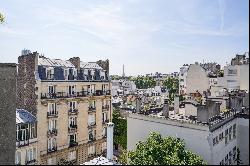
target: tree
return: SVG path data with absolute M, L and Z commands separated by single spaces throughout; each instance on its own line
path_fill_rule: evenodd
M 115 124 L 114 131 L 114 143 L 120 145 L 123 149 L 127 149 L 127 120 L 122 118 L 120 115 L 119 110 L 115 109 L 113 111 L 113 118 L 112 122 Z
M 0 15 L 0 24 L 2 24 L 5 20 L 5 18 L 3 14 L 1 12 Z
M 152 88 L 155 86 L 156 86 L 156 82 L 153 78 L 146 76 L 147 77 L 143 76 L 139 76 L 137 77 L 132 79 L 135 83 L 137 88 L 139 89 L 143 89 Z
M 145 142 L 141 142 L 137 143 L 137 148 L 133 151 L 128 152 L 128 164 L 133 165 L 206 165 L 205 161 L 200 157 L 190 151 L 185 149 L 185 145 L 183 141 L 183 140 L 178 139 L 171 137 L 162 138 L 160 134 L 154 132 L 149 134 L 149 136 Z
M 174 100 L 174 96 L 179 92 L 179 80 L 176 78 L 169 77 L 165 79 L 163 83 L 163 87 L 164 86 L 168 89 L 169 93 L 169 97 L 172 102 Z

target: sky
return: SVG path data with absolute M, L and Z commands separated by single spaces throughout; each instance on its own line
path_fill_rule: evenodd
M 249 51 L 249 0 L 69 0 L 0 0 L 0 11 L 6 16 L 6 22 L 0 26 L 0 63 L 17 63 L 17 59 L 21 54 L 22 49 L 27 49 L 41 53 L 50 58 L 67 60 L 72 57 L 80 57 L 82 61 L 87 61 L 92 62 L 101 59 L 109 59 L 110 63 L 110 74 L 122 75 L 122 65 L 125 64 L 125 75 L 135 75 L 159 72 L 164 73 L 168 73 L 176 71 L 184 64 L 191 64 L 197 62 L 216 62 L 222 65 L 222 66 L 237 54 L 242 54 Z

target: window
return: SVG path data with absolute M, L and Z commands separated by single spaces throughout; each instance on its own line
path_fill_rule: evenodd
M 229 165 L 233 164 L 232 163 L 232 152 L 230 150 L 229 155 Z
M 71 101 L 70 103 L 69 101 L 69 106 L 70 110 L 75 110 L 77 105 L 77 102 L 75 101 Z
M 232 125 L 229 129 L 229 140 L 233 139 L 232 138 Z
M 76 160 L 76 151 L 71 151 L 70 153 L 69 151 L 68 158 L 69 161 Z
M 75 94 L 76 86 L 74 84 L 73 86 L 69 86 L 69 90 L 68 88 L 69 92 L 68 90 L 69 95 L 74 95 Z
M 48 93 L 50 94 L 54 94 L 56 90 L 56 86 L 54 85 L 50 85 L 48 88 Z
M 233 127 L 233 138 L 236 138 L 236 124 L 234 124 Z
M 49 138 L 48 141 L 48 151 L 54 151 L 56 148 L 56 138 Z
M 226 129 L 225 132 L 225 143 L 227 146 L 228 142 L 228 129 Z
M 71 143 L 76 142 L 76 134 L 71 134 L 69 137 L 70 144 Z
M 57 120 L 49 120 L 48 124 L 49 122 L 48 129 L 50 131 L 54 131 L 52 130 L 56 129 L 57 125 Z
M 237 75 L 237 70 L 235 69 L 228 69 L 228 75 Z
M 70 70 L 66 69 L 64 71 L 64 76 L 65 80 L 68 80 L 69 71 Z
M 95 85 L 91 85 L 91 91 L 90 89 L 91 94 L 95 93 Z
M 16 151 L 15 160 L 15 165 L 21 165 L 21 152 Z
M 223 139 L 223 132 L 219 134 L 219 141 L 222 141 Z
M 77 117 L 70 117 L 69 120 L 69 127 L 71 127 L 77 125 Z
M 88 155 L 94 155 L 95 153 L 95 145 L 91 146 L 89 146 L 88 149 Z
M 233 149 L 233 160 L 236 161 L 236 145 Z
M 102 136 L 105 137 L 107 136 L 107 129 L 108 128 L 104 127 L 102 132 Z
M 94 114 L 89 114 L 88 117 L 88 125 L 90 126 L 96 124 L 96 115 Z
M 95 108 L 96 108 L 96 101 L 92 100 L 90 103 L 90 106 L 88 107 Z
M 48 103 L 48 111 L 50 115 L 56 115 L 57 114 L 56 107 L 56 103 Z
M 228 153 L 225 158 L 225 165 L 228 165 Z
M 102 121 L 103 123 L 107 121 L 105 120 L 109 119 L 107 117 L 107 113 L 105 112 L 103 113 L 102 114 Z
M 31 140 L 32 138 L 36 138 L 37 137 L 36 128 L 36 123 L 31 123 L 30 126 L 30 133 L 31 131 L 30 136 Z
M 26 152 L 26 161 L 29 161 L 36 160 L 36 155 L 37 157 L 36 152 L 37 154 L 36 148 L 30 148 L 32 149 L 27 149 Z
M 46 70 L 47 74 L 47 79 L 53 79 L 54 77 L 54 68 L 50 68 Z
M 28 134 L 29 136 L 28 128 L 27 124 L 19 124 L 21 125 L 17 125 L 18 135 L 17 136 L 17 140 L 20 141 L 28 140 Z
M 95 140 L 96 136 L 96 131 L 94 130 L 89 130 L 89 141 L 91 141 Z

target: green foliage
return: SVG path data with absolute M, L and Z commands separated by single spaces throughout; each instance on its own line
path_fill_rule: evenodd
M 155 86 L 156 86 L 156 82 L 153 78 L 145 76 L 139 76 L 137 77 L 136 77 L 132 79 L 135 83 L 137 88 L 139 89 L 143 89 L 152 88 Z
M 172 102 L 174 99 L 174 97 L 177 93 L 178 95 L 179 89 L 179 80 L 176 78 L 169 77 L 165 79 L 163 83 L 163 87 L 164 86 L 168 89 L 169 93 L 169 97 Z
M 128 164 L 127 161 L 128 154 L 127 150 L 122 150 L 122 152 L 118 159 L 118 162 L 123 165 L 127 165 Z
M 119 111 L 120 110 L 114 109 L 113 112 L 113 118 L 112 122 L 113 122 L 115 126 L 114 129 L 114 143 L 119 144 L 123 149 L 127 149 L 127 120 L 122 118 L 121 117 Z
M 3 14 L 1 12 L 0 15 L 0 24 L 4 22 L 5 20 L 5 18 Z
M 160 134 L 152 132 L 149 136 L 145 142 L 140 142 L 138 143 L 135 151 L 132 151 L 128 152 L 128 160 L 130 165 L 206 165 L 206 164 L 202 159 L 202 158 L 196 155 L 190 151 L 185 149 L 185 145 L 183 141 L 175 138 L 171 137 L 162 138 Z

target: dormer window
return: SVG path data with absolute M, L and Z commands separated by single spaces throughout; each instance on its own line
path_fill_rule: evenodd
M 64 76 L 65 80 L 68 80 L 69 71 L 70 70 L 66 69 L 64 71 Z
M 54 79 L 54 68 L 48 68 L 47 70 L 46 68 L 46 73 L 47 79 Z

